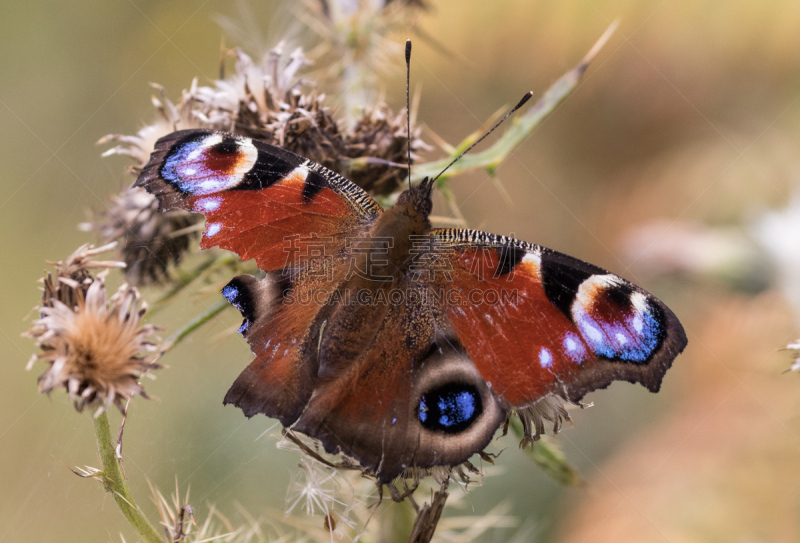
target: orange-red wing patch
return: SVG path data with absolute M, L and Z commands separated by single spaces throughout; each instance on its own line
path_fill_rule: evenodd
M 589 391 L 608 386 L 614 380 L 637 381 L 653 391 L 658 390 L 663 375 L 686 344 L 686 337 L 678 320 L 664 304 L 648 293 L 617 276 L 573 258 L 538 246 L 481 232 L 461 230 L 434 230 L 433 236 L 445 250 L 437 251 L 437 268 L 442 269 L 442 258 L 447 262 L 447 273 L 441 273 L 432 281 L 446 305 L 446 310 L 459 339 L 490 388 L 511 407 L 523 407 L 553 393 L 577 402 Z
M 279 419 L 286 426 L 291 425 L 299 416 L 311 396 L 316 378 L 316 368 L 311 366 L 303 357 L 302 350 L 306 344 L 311 323 L 319 310 L 318 306 L 312 304 L 303 306 L 277 306 L 266 319 L 255 321 L 244 334 L 256 357 L 239 376 L 229 390 L 223 403 L 239 406 L 248 417 L 260 413 Z
M 173 133 L 161 139 L 136 184 L 145 188 L 157 197 L 163 210 L 178 208 L 204 214 L 207 221 L 200 247 L 207 248 L 217 246 L 234 252 L 244 259 L 254 258 L 261 269 L 268 271 L 286 266 L 288 254 L 311 237 L 322 239 L 331 255 L 342 249 L 347 236 L 363 232 L 383 210 L 364 191 L 350 181 L 319 165 L 285 150 L 260 141 L 232 134 L 207 130 L 187 130 Z
M 284 267 L 292 252 L 302 250 L 317 237 L 316 244 L 324 244 L 331 255 L 343 247 L 344 241 L 340 236 L 351 228 L 355 221 L 346 203 L 330 189 L 323 189 L 314 200 L 307 202 L 302 198 L 302 186 L 291 182 L 287 188 L 280 183 L 258 191 L 230 191 L 195 198 L 189 201 L 193 209 L 206 215 L 206 226 L 201 243 L 202 249 L 217 246 L 234 252 L 245 260 L 255 258 L 258 267 L 267 271 Z
M 461 251 L 456 255 L 453 278 L 447 311 L 458 336 L 483 377 L 492 390 L 512 406 L 522 406 L 553 392 L 563 393 L 559 386 L 560 381 L 567 380 L 581 369 L 579 365 L 592 362 L 587 349 L 574 326 L 547 298 L 538 275 L 538 267 L 526 263 L 519 266 L 510 274 L 494 278 L 500 260 L 496 251 L 474 248 Z M 564 344 L 570 338 L 575 344 L 570 352 Z

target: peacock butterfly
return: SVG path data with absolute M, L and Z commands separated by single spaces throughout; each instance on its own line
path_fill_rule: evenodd
M 527 242 L 475 230 L 431 228 L 433 180 L 426 179 L 402 193 L 394 206 L 385 210 L 356 184 L 316 163 L 263 141 L 212 130 L 195 129 L 176 131 L 160 139 L 136 183 L 157 197 L 162 211 L 177 208 L 206 215 L 201 248 L 217 246 L 254 261 L 266 276 L 242 275 L 229 282 L 221 293 L 245 318 L 240 329 L 256 357 L 234 382 L 223 402 L 239 407 L 248 418 L 260 412 L 320 441 L 328 453 L 344 453 L 386 483 L 407 469 L 459 464 L 484 449 L 512 411 L 521 411 L 553 396 L 578 403 L 585 394 L 619 380 L 640 383 L 653 392 L 658 391 L 664 374 L 688 342 L 679 320 L 660 300 L 617 275 L 569 256 Z

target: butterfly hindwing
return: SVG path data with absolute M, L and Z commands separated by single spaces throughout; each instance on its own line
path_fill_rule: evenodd
M 449 330 L 444 308 L 426 305 L 420 287 L 402 277 L 393 287 L 393 292 L 415 292 L 407 300 L 382 313 L 383 317 L 369 347 L 333 375 L 319 381 L 318 386 L 294 429 L 320 440 L 329 453 L 341 453 L 357 458 L 360 464 L 377 475 L 381 482 L 388 482 L 410 467 L 429 467 L 437 465 L 457 465 L 486 447 L 507 413 Z M 364 312 L 369 306 L 361 305 L 357 311 Z
M 238 406 L 248 418 L 259 413 L 278 419 L 286 426 L 291 425 L 299 416 L 312 394 L 316 377 L 316 368 L 303 357 L 302 350 L 308 338 L 308 330 L 319 309 L 314 304 L 290 308 L 282 303 L 291 285 L 279 272 L 271 272 L 263 280 L 250 275 L 237 276 L 222 289 L 223 296 L 242 313 L 244 320 L 239 331 L 247 340 L 256 357 L 234 382 L 224 399 L 223 403 Z
M 447 304 L 447 312 L 459 338 L 492 390 L 512 407 L 523 407 L 553 393 L 578 402 L 587 392 L 605 387 L 615 380 L 639 382 L 655 393 L 659 388 L 663 375 L 687 343 L 684 331 L 674 314 L 658 299 L 627 281 L 602 269 L 548 249 L 505 237 L 469 230 L 441 229 L 432 232 L 437 245 L 450 263 L 451 281 L 439 276 L 436 284 L 450 291 Z

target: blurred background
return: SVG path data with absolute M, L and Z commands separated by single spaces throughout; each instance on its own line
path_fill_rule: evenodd
M 462 514 L 480 515 L 509 499 L 510 512 L 536 541 L 792 541 L 800 535 L 800 382 L 783 347 L 800 336 L 800 203 L 787 207 L 800 189 L 800 4 L 794 1 L 604 1 L 503 0 L 495 2 L 428 0 L 417 25 L 456 54 L 450 57 L 412 32 L 399 36 L 377 65 L 387 102 L 397 111 L 405 105 L 401 42 L 415 37 L 412 84 L 421 87 L 418 121 L 452 145 L 458 143 L 497 110 L 532 89 L 536 97 L 578 61 L 617 17 L 621 26 L 590 67 L 576 91 L 499 168 L 498 175 L 511 203 L 483 171 L 458 177 L 449 183 L 470 226 L 531 241 L 594 263 L 632 280 L 664 300 L 683 321 L 690 341 L 656 395 L 623 382 L 587 397 L 595 406 L 572 413 L 575 423 L 556 438 L 586 483 L 573 489 L 549 480 L 507 437 L 494 475 L 461 500 Z M 205 86 L 219 76 L 220 44 L 240 45 L 255 58 L 288 34 L 302 33 L 289 3 L 131 0 L 38 1 L 5 3 L 0 12 L 0 248 L 4 255 L 0 323 L 3 364 L 0 399 L 0 541 L 136 541 L 114 503 L 95 482 L 78 479 L 68 467 L 98 464 L 91 421 L 73 410 L 65 394 L 37 395 L 35 378 L 44 367 L 24 371 L 34 344 L 21 336 L 40 297 L 36 281 L 48 261 L 63 259 L 93 236 L 77 229 L 89 210 L 104 210 L 109 197 L 131 182 L 125 157 L 101 158 L 97 140 L 108 133 L 131 134 L 154 119 L 149 82 L 159 82 L 173 100 L 196 78 Z M 257 518 L 281 513 L 298 455 L 275 449 L 273 421 L 259 416 L 247 422 L 238 410 L 220 405 L 226 389 L 252 356 L 243 340 L 221 334 L 239 321 L 228 312 L 166 357 L 168 366 L 148 388 L 158 401 L 136 401 L 126 427 L 124 465 L 134 495 L 152 517 L 147 478 L 167 492 L 176 482 L 189 486 L 199 519 L 213 502 L 233 519 L 244 509 Z M 187 296 L 151 321 L 174 330 L 203 308 Z M 515 528 L 487 532 L 485 541 L 511 540 Z M 159 290 L 144 288 L 144 297 L 155 298 Z

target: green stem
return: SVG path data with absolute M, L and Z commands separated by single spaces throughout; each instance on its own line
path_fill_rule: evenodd
M 111 436 L 107 415 L 104 411 L 100 416 L 94 419 L 94 425 L 99 453 L 102 465 L 102 479 L 105 490 L 111 493 L 123 514 L 145 543 L 164 543 L 164 541 L 144 516 L 141 510 L 135 504 L 115 454 L 115 448 Z
M 200 314 L 196 316 L 181 328 L 169 337 L 162 345 L 161 354 L 165 353 L 173 348 L 190 334 L 198 329 L 217 315 L 226 309 L 233 306 L 226 300 L 222 299 L 217 302 Z
M 415 515 L 414 511 L 407 500 L 401 503 L 397 503 L 387 500 L 384 509 L 381 513 L 382 517 L 380 525 L 381 529 L 381 541 L 389 543 L 408 543 L 415 521 Z
M 193 269 L 188 271 L 181 271 L 178 282 L 165 294 L 151 305 L 148 311 L 148 317 L 151 317 L 167 306 L 166 303 L 180 293 L 192 283 L 206 274 L 222 268 L 240 260 L 235 256 L 228 254 L 215 254 L 201 263 Z

